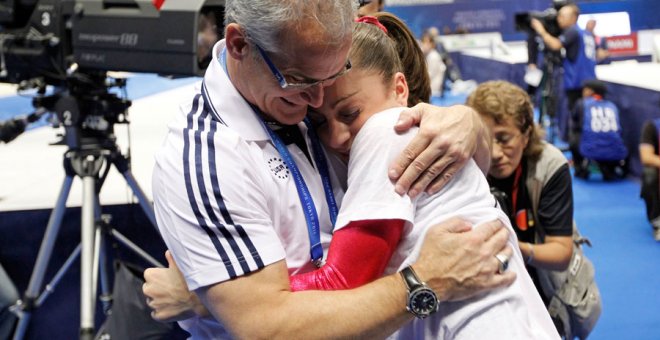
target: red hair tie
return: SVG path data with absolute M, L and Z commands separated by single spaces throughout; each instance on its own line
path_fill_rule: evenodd
M 358 18 L 357 19 L 356 17 L 355 22 L 359 23 L 363 23 L 372 24 L 376 26 L 380 29 L 386 34 L 388 34 L 387 28 L 379 22 L 378 18 L 377 18 L 373 16 L 363 16 Z

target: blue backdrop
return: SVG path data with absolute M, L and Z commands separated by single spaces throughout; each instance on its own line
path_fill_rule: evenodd
M 514 22 L 515 13 L 531 11 L 541 11 L 551 7 L 552 1 L 548 0 L 437 0 L 415 1 L 385 0 L 387 10 L 404 19 L 411 28 L 418 36 L 428 27 L 435 26 L 442 30 L 443 27 L 447 27 L 453 31 L 458 27 L 465 28 L 471 32 L 489 32 L 496 31 L 501 32 L 505 40 L 521 40 L 525 39 L 525 34 L 515 31 Z M 660 28 L 660 17 L 656 14 L 660 12 L 660 1 L 654 0 L 621 0 L 617 1 L 609 0 L 584 0 L 576 2 L 583 13 L 597 13 L 625 11 L 629 13 L 632 31 L 656 28 Z M 425 3 L 423 4 L 411 5 L 403 3 Z

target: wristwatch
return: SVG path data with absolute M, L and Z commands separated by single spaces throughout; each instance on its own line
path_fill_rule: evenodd
M 424 319 L 437 311 L 439 306 L 439 302 L 434 291 L 418 278 L 418 277 L 411 266 L 408 266 L 400 271 L 402 277 L 408 289 L 407 310 L 419 319 Z

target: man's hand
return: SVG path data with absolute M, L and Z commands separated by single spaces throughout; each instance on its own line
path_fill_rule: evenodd
M 562 42 L 558 38 L 551 35 L 546 29 L 541 21 L 537 19 L 531 18 L 530 25 L 533 30 L 537 32 L 537 33 L 543 40 L 546 47 L 547 48 L 554 51 L 559 51 L 563 46 Z
M 422 103 L 410 109 L 403 111 L 395 128 L 396 132 L 405 132 L 416 124 L 420 124 L 420 130 L 403 152 L 394 163 L 390 166 L 389 173 L 390 178 L 396 181 L 396 191 L 400 194 L 408 193 L 412 198 L 423 191 L 433 194 L 441 189 L 465 164 L 475 153 L 478 148 L 488 147 L 489 143 L 485 127 L 477 113 L 472 109 L 466 106 L 460 105 L 444 108 Z M 487 168 L 487 165 L 479 164 L 480 168 Z M 483 161 L 482 156 L 478 161 Z
M 502 253 L 510 259 L 514 251 L 506 243 L 510 233 L 499 220 L 484 224 L 472 230 L 469 224 L 459 219 L 453 219 L 433 227 L 426 234 L 419 260 L 414 264 L 414 268 L 422 280 L 426 282 L 436 293 L 440 301 L 449 301 L 462 300 L 473 296 L 481 292 L 509 285 L 515 280 L 515 273 L 510 271 L 498 274 L 499 262 L 495 255 Z
M 145 282 L 143 285 L 143 292 L 147 298 L 147 304 L 153 310 L 151 314 L 153 319 L 163 322 L 168 322 L 184 320 L 197 315 L 196 311 L 203 315 L 208 313 L 195 294 L 188 290 L 186 283 L 171 254 L 168 249 L 165 254 L 168 262 L 168 268 L 150 268 L 145 270 L 144 274 Z
M 531 18 L 530 25 L 530 27 L 540 35 L 546 32 L 546 30 L 542 22 L 539 20 L 535 18 Z

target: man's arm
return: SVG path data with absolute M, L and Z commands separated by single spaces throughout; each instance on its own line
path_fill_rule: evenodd
M 361 338 L 384 337 L 394 332 L 412 317 L 405 309 L 406 288 L 399 277 L 392 275 L 357 289 L 341 291 L 316 291 L 290 292 L 285 261 L 280 261 L 255 273 L 208 287 L 201 288 L 196 291 L 204 305 L 210 310 L 212 315 L 222 322 L 236 338 L 256 339 L 267 338 L 271 339 L 310 338 L 320 339 L 357 337 Z
M 610 52 L 606 49 L 601 47 L 597 47 L 596 50 L 596 58 L 597 62 L 601 62 L 606 59 L 610 56 Z
M 405 309 L 407 291 L 399 274 L 390 275 L 357 289 L 342 291 L 320 291 L 290 292 L 287 268 L 283 260 L 251 274 L 196 290 L 203 304 L 238 338 L 340 338 L 353 337 L 366 338 L 387 336 L 402 326 L 413 317 Z M 459 220 L 455 219 L 429 229 L 418 261 L 413 265 L 419 277 L 435 291 L 441 301 L 465 299 L 486 290 L 511 284 L 515 278 L 515 273 L 497 274 L 498 260 L 493 256 L 501 252 L 511 256 L 512 250 L 506 246 L 508 232 L 500 222 L 493 222 L 471 231 L 470 226 Z
M 533 18 L 532 17 L 530 25 L 543 40 L 546 47 L 552 50 L 556 51 L 560 50 L 563 46 L 561 40 L 553 36 L 549 33 L 547 31 L 543 25 L 544 24 L 537 19 Z
M 396 161 L 390 166 L 389 175 L 392 180 L 396 181 L 396 191 L 400 194 L 408 193 L 413 198 L 424 190 L 431 194 L 438 192 L 465 164 L 472 156 L 482 170 L 488 169 L 490 160 L 490 145 L 491 141 L 487 129 L 478 114 L 472 109 L 463 105 L 457 105 L 450 107 L 439 107 L 423 103 L 402 112 L 399 121 L 395 127 L 396 132 L 405 132 L 413 126 L 419 124 L 420 130 Z
M 640 162 L 641 160 L 642 165 L 647 166 L 653 167 L 660 168 L 660 157 L 655 153 L 655 149 L 653 145 L 645 143 L 641 143 L 639 146 Z
M 639 146 L 639 153 L 641 164 L 644 166 L 651 167 L 660 168 L 660 157 L 656 152 L 654 144 L 658 140 L 658 136 L 656 131 L 656 127 L 653 121 L 649 120 L 644 123 L 641 130 L 641 134 Z
M 290 286 L 292 291 L 313 290 L 334 290 L 355 288 L 370 282 L 382 276 L 385 268 L 398 244 L 403 232 L 404 220 L 370 220 L 368 221 L 355 221 L 334 233 L 326 262 L 320 269 L 290 277 Z M 182 274 L 168 249 L 165 254 L 168 261 L 168 268 L 147 268 L 144 273 L 143 292 L 147 298 L 147 303 L 152 310 L 151 316 L 156 320 L 164 322 L 179 321 L 195 316 L 208 316 L 209 312 L 200 301 L 196 294 L 189 292 Z

